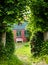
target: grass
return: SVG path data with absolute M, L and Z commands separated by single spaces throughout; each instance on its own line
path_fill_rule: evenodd
M 0 60 L 0 65 L 31 65 L 31 63 L 29 59 L 31 55 L 30 52 L 30 47 L 29 43 L 19 43 L 15 46 L 17 46 L 17 49 L 15 49 L 15 55 L 11 55 L 13 56 L 8 60 Z M 19 57 L 22 57 L 23 58 L 22 61 Z M 20 56 L 18 57 L 16 56 Z
M 24 55 L 29 56 L 30 54 L 30 49 L 29 44 L 24 44 L 24 45 L 16 50 L 16 54 L 21 56 Z
M 22 63 L 14 54 L 9 60 L 0 60 L 0 65 L 23 65 L 23 61 Z
M 30 46 L 29 42 L 25 42 L 27 43 L 16 43 L 17 48 L 15 54 L 16 55 L 24 62 L 29 64 L 27 65 L 31 65 L 31 61 L 32 63 L 31 58 Z
M 15 51 L 16 51 L 15 54 L 16 55 L 20 58 L 18 59 L 20 59 L 24 62 L 29 64 L 27 65 L 31 65 L 33 61 L 33 63 L 38 63 L 42 61 L 44 62 L 43 58 L 44 59 L 45 59 L 45 62 L 48 63 L 48 55 L 46 56 L 44 57 L 46 58 L 42 57 L 42 56 L 34 58 L 31 53 L 30 51 L 31 49 L 30 50 L 30 46 L 29 42 L 25 43 L 16 43 L 16 47 L 17 47 Z
M 16 50 L 15 54 L 20 58 L 21 56 L 21 60 L 25 62 L 29 63 L 29 65 L 31 65 L 32 62 L 39 62 L 41 60 L 41 56 L 40 58 L 33 58 L 32 53 L 31 55 L 31 50 L 29 42 L 25 42 L 27 43 L 16 43 L 16 47 L 17 45 L 18 47 Z M 25 59 L 24 60 L 24 58 L 25 58 Z
M 11 55 L 13 56 L 8 60 L 7 59 L 5 60 L 0 60 L 0 65 L 29 65 L 31 64 L 27 63 L 31 61 L 27 60 L 23 61 L 25 60 L 21 60 L 16 56 L 20 56 L 24 57 L 22 58 L 27 57 L 27 59 L 30 57 L 30 50 L 29 43 L 27 43 L 23 44 L 25 43 L 21 44 L 20 43 L 16 45 L 19 47 L 15 50 L 15 55 Z
M 48 55 L 44 55 L 44 58 L 47 64 L 48 64 Z
M 41 61 L 42 59 L 42 57 L 37 58 L 33 58 L 31 52 L 30 53 L 31 48 L 30 50 L 30 46 L 29 42 L 25 43 L 16 43 L 16 47 L 15 52 L 14 54 L 16 55 L 12 55 L 12 57 L 8 60 L 0 60 L 0 65 L 32 65 L 32 62 L 35 62 L 36 63 Z M 47 55 L 45 56 L 44 57 L 46 62 L 48 65 L 48 55 Z

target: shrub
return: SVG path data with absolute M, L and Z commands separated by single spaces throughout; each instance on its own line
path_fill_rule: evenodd
M 7 31 L 6 40 L 6 51 L 7 49 L 6 54 L 7 56 L 11 56 L 13 54 L 14 50 L 15 46 L 14 48 L 14 43 L 12 31 L 8 32 Z
M 40 55 L 40 51 L 43 49 L 41 49 L 43 44 L 42 45 L 43 39 L 43 33 L 42 32 L 39 32 L 35 33 L 35 34 L 31 41 L 31 52 L 33 53 L 33 57 L 34 55 L 35 57 Z
M 19 58 L 14 55 L 13 54 L 9 60 L 0 60 L 0 65 L 23 65 L 23 62 L 18 59 Z
M 41 55 L 48 55 L 48 40 L 44 42 L 43 43 L 42 49 L 40 53 L 42 53 L 39 55 L 43 56 Z
M 15 46 L 14 48 L 14 43 L 12 31 L 8 31 L 10 32 L 6 32 L 6 43 L 5 48 L 1 43 L 0 46 L 0 59 L 9 59 L 12 54 L 13 54 L 14 50 Z

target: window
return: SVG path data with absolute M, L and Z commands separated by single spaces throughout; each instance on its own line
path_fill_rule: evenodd
M 24 33 L 26 38 L 27 37 L 29 36 L 29 31 L 27 30 L 26 29 Z
M 17 36 L 20 37 L 21 35 L 21 31 L 17 31 Z

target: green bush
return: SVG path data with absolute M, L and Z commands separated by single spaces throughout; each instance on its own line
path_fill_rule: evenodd
M 13 54 L 15 46 L 14 47 L 14 43 L 12 31 L 8 32 L 7 31 L 6 38 L 6 54 L 7 56 L 11 56 Z
M 23 65 L 23 62 L 18 59 L 15 55 L 12 55 L 9 60 L 0 60 L 0 65 Z
M 1 42 L 0 45 L 0 59 L 9 59 L 12 54 L 13 54 L 14 50 L 15 46 L 14 48 L 14 43 L 12 31 L 8 31 L 10 32 L 6 32 L 6 41 L 5 48 L 2 44 Z
M 31 41 L 31 51 L 33 55 L 34 57 L 35 55 L 35 57 L 40 55 L 40 51 L 43 49 L 41 49 L 43 44 L 42 45 L 43 41 L 43 33 L 42 32 L 39 32 L 35 33 L 35 34 Z
M 39 55 L 43 56 L 41 55 L 48 55 L 48 41 L 47 41 L 43 42 L 43 44 L 42 49 L 40 53 L 42 53 Z

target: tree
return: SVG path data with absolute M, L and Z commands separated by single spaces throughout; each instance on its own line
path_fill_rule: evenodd
M 32 30 L 33 33 L 39 31 L 45 32 L 48 31 L 48 1 L 46 0 L 38 0 L 40 1 L 36 0 L 31 0 L 29 5 L 31 12 L 31 16 L 29 26 L 28 28 Z
M 8 30 L 8 26 L 13 24 L 15 21 L 16 23 L 23 19 L 23 14 L 25 10 L 26 6 L 26 2 L 23 0 L 0 0 L 0 29 L 1 37 L 1 41 L 5 47 L 6 41 L 6 31 Z
M 40 44 L 44 42 L 42 42 L 43 40 L 42 40 L 42 35 L 38 36 L 38 34 L 41 32 L 42 33 L 44 34 L 46 32 L 48 31 L 48 1 L 47 0 L 31 0 L 29 6 L 31 11 L 31 17 L 30 17 L 30 21 L 28 25 L 29 26 L 28 28 L 31 32 L 32 33 L 32 38 L 31 39 L 32 39 L 32 41 L 34 40 L 35 41 L 34 46 L 33 46 L 35 49 L 38 52 L 39 49 L 39 52 L 40 52 L 40 49 L 39 48 L 40 48 Z M 46 40 L 48 39 L 48 36 Z M 40 32 L 38 33 L 38 32 Z M 32 44 L 33 45 L 33 43 Z M 37 34 L 37 35 L 36 35 Z M 40 36 L 41 36 L 41 37 Z M 40 40 L 40 41 L 39 41 Z M 42 46 L 42 45 L 41 46 Z M 36 47 L 36 48 L 35 47 Z M 37 48 L 37 49 L 36 49 Z

